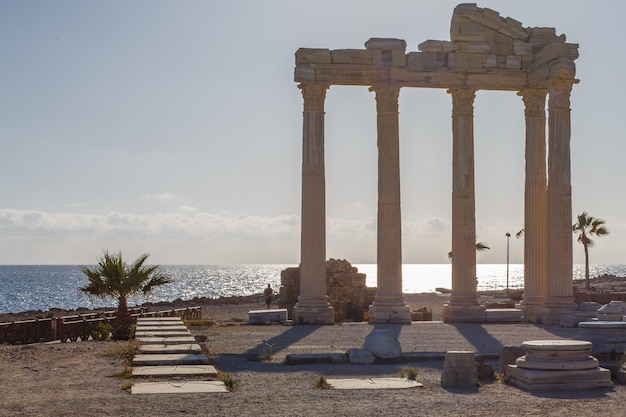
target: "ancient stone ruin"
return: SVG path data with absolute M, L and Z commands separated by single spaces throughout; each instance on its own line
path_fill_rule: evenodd
M 326 263 L 326 283 L 328 302 L 333 308 L 335 316 L 335 322 L 340 322 L 347 320 L 360 321 L 364 319 L 363 315 L 374 298 L 375 290 L 366 286 L 366 275 L 358 272 L 358 269 L 345 260 L 330 259 Z M 300 267 L 292 267 L 281 271 L 281 283 L 280 292 L 281 308 L 286 308 L 290 317 L 292 317 L 293 307 L 298 301 L 298 297 L 300 293 Z
M 445 321 L 486 321 L 488 317 L 477 296 L 476 275 L 476 249 L 473 105 L 477 90 L 509 91 L 521 97 L 525 107 L 526 141 L 525 161 L 524 246 L 525 294 L 521 304 L 526 320 L 557 325 L 561 316 L 573 307 L 571 226 L 572 222 L 570 156 L 570 94 L 577 81 L 574 60 L 578 58 L 578 44 L 570 43 L 553 28 L 524 27 L 521 22 L 475 4 L 461 4 L 453 11 L 449 40 L 427 40 L 417 45 L 418 51 L 408 51 L 405 40 L 392 38 L 373 38 L 365 42 L 365 49 L 300 48 L 296 53 L 294 78 L 302 92 L 304 101 L 303 116 L 300 297 L 293 309 L 294 323 L 333 323 L 335 315 L 326 297 L 326 216 L 324 146 L 324 104 L 327 89 L 334 85 L 365 86 L 375 94 L 377 115 L 378 175 L 377 295 L 369 309 L 369 322 L 411 322 L 411 315 L 402 295 L 402 232 L 400 194 L 399 119 L 398 100 L 402 88 L 441 88 L 450 93 L 452 104 L 452 241 L 452 294 L 444 312 Z

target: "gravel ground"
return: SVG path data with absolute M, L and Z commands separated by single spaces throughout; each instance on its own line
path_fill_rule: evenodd
M 282 363 L 287 354 L 343 352 L 351 347 L 361 347 L 365 336 L 380 326 L 358 323 L 329 326 L 249 326 L 241 323 L 247 318 L 247 311 L 259 306 L 244 305 L 203 306 L 205 317 L 215 319 L 219 324 L 214 326 L 192 327 L 192 332 L 204 339 L 211 358 L 217 369 L 237 380 L 237 390 L 230 393 L 208 394 L 130 395 L 122 386 L 139 379 L 126 380 L 108 376 L 123 370 L 122 360 L 104 354 L 125 344 L 121 342 L 97 342 L 57 343 L 22 346 L 0 346 L 0 389 L 4 396 L 0 408 L 0 416 L 240 416 L 537 416 L 560 416 L 573 411 L 580 415 L 609 416 L 621 415 L 626 401 L 626 386 L 580 391 L 554 391 L 531 393 L 498 381 L 484 382 L 480 387 L 458 390 L 440 388 L 442 361 L 364 365 L 334 364 L 286 365 Z M 415 323 L 409 326 L 387 326 L 397 334 L 405 352 L 439 352 L 468 349 L 481 353 L 491 354 L 503 345 L 518 344 L 525 340 L 568 338 L 575 329 L 526 325 Z M 418 379 L 425 387 L 400 390 L 324 390 L 313 388 L 318 378 L 396 377 L 407 365 L 418 369 Z M 410 303 L 416 308 L 433 303 L 436 319 L 441 299 L 415 296 Z M 258 357 L 270 353 L 271 361 L 259 361 Z M 497 369 L 498 361 L 490 361 L 490 365 Z

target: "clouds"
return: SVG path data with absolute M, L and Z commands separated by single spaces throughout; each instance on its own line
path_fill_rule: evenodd
M 151 213 L 126 213 L 114 211 L 104 214 L 69 212 L 58 213 L 30 210 L 0 209 L 0 263 L 9 264 L 32 263 L 77 264 L 91 263 L 105 249 L 113 251 L 121 250 L 132 257 L 144 252 L 150 252 L 155 263 L 210 264 L 241 263 L 298 263 L 300 255 L 300 217 L 295 215 L 262 216 L 227 212 L 215 213 L 203 212 L 192 206 L 181 206 L 176 210 Z M 345 258 L 355 263 L 369 263 L 375 261 L 377 224 L 375 216 L 362 219 L 327 218 L 327 257 Z M 449 222 L 439 218 L 430 218 L 417 223 L 405 222 L 403 226 L 403 237 L 408 256 L 407 262 L 426 261 L 427 256 L 444 257 L 435 247 L 449 244 Z
M 103 249 L 128 251 L 133 253 L 152 252 L 157 263 L 241 263 L 284 262 L 284 256 L 279 260 L 276 245 L 289 257 L 293 257 L 293 250 L 287 249 L 299 244 L 299 218 L 295 216 L 276 216 L 266 217 L 243 214 L 201 212 L 191 206 L 181 206 L 177 211 L 138 214 L 134 213 L 110 212 L 102 215 L 72 212 L 55 213 L 31 210 L 0 209 L 0 263 L 10 264 L 25 263 L 90 263 Z M 265 247 L 277 254 L 264 260 L 261 255 Z

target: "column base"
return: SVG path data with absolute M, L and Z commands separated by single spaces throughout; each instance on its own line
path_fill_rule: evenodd
M 535 299 L 525 299 L 517 305 L 516 303 L 516 308 L 522 309 L 524 313 L 523 320 L 538 323 L 539 311 L 543 305 L 543 297 L 538 297 Z
M 382 303 L 375 301 L 369 308 L 368 315 L 369 319 L 369 323 L 386 323 L 409 324 L 411 323 L 411 318 L 410 307 L 402 301 L 395 303 Z
M 322 299 L 310 299 L 300 300 L 293 308 L 293 322 L 295 325 L 304 324 L 335 324 L 335 317 L 334 310 L 326 300 L 326 298 Z
M 553 302 L 546 302 L 538 309 L 536 322 L 541 324 L 554 325 L 560 325 L 562 315 L 569 314 L 575 305 L 572 298 L 567 298 L 554 303 L 554 300 L 549 300 Z
M 486 308 L 482 305 L 471 305 L 455 304 L 449 303 L 451 304 L 444 304 L 443 313 L 442 315 L 445 322 L 486 322 Z

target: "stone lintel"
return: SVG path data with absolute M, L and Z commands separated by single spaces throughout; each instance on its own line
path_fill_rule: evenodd
M 440 88 L 465 87 L 488 90 L 518 91 L 525 88 L 531 87 L 527 73 L 515 70 L 477 70 L 470 72 L 463 70 L 454 71 L 444 68 L 434 71 L 430 65 L 416 66 L 387 66 L 332 64 L 327 65 L 317 64 L 313 66 L 305 65 L 297 65 L 294 76 L 295 82 L 307 82 L 328 83 L 334 85 L 354 85 L 369 86 L 379 83 L 396 83 L 408 87 Z M 543 81 L 540 85 L 544 85 L 547 80 L 547 75 Z

